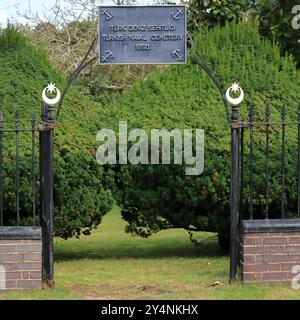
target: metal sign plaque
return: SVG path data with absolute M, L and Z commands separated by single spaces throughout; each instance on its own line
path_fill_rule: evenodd
M 186 28 L 187 24 L 186 17 L 186 6 L 182 5 L 176 6 L 106 6 L 99 7 L 99 26 L 100 64 L 182 64 L 186 63 Z

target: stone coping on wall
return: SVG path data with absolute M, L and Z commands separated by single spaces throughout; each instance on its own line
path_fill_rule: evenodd
M 33 227 L 13 226 L 1 226 L 0 229 L 0 240 L 40 240 L 42 237 L 42 231 L 41 227 Z
M 240 226 L 240 230 L 242 234 L 245 233 L 264 233 L 269 232 L 267 233 L 288 232 L 300 232 L 300 219 L 265 219 L 261 220 L 242 220 Z

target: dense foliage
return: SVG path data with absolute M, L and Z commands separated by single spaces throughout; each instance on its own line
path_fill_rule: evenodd
M 194 30 L 198 31 L 200 27 L 205 26 L 211 26 L 220 25 L 224 26 L 226 22 L 235 20 L 236 21 L 241 20 L 246 14 L 251 6 L 253 1 L 245 0 L 228 0 L 224 1 L 216 0 L 189 0 L 188 3 L 189 11 L 188 20 L 188 24 L 189 30 L 194 31 Z
M 109 128 L 117 129 L 119 120 L 127 120 L 129 129 L 142 127 L 149 132 L 154 128 L 180 129 L 189 128 L 203 128 L 205 132 L 205 171 L 200 177 L 185 176 L 184 166 L 123 165 L 114 167 L 115 177 L 120 191 L 118 200 L 125 220 L 129 223 L 128 230 L 141 236 L 148 236 L 163 229 L 180 227 L 189 230 L 201 230 L 218 232 L 220 239 L 225 240 L 228 234 L 230 171 L 230 131 L 222 101 L 217 90 L 200 67 L 189 63 L 184 66 L 173 66 L 163 72 L 153 75 L 145 82 L 138 82 L 133 89 L 125 91 L 120 102 L 113 105 L 102 115 L 102 122 Z M 287 119 L 297 119 L 297 106 L 300 99 L 300 76 L 291 57 L 282 58 L 278 48 L 265 40 L 261 40 L 257 27 L 249 23 L 233 24 L 217 27 L 197 35 L 195 39 L 208 64 L 226 88 L 234 81 L 240 82 L 246 93 L 246 100 L 240 109 L 240 119 L 247 118 L 250 98 L 255 103 L 256 120 L 264 120 L 264 109 L 268 101 L 271 107 L 273 120 L 279 120 L 281 104 L 285 102 L 288 109 Z M 264 127 L 255 131 L 255 213 L 257 217 L 263 214 L 264 196 L 265 142 Z M 278 215 L 280 194 L 280 129 L 272 128 L 270 181 L 271 209 L 273 216 Z M 292 213 L 295 208 L 295 193 L 296 125 L 288 128 L 287 171 L 287 193 L 289 209 Z M 249 195 L 249 174 L 246 173 L 246 194 Z M 246 135 L 246 155 L 249 150 L 249 139 Z M 245 196 L 244 208 L 248 206 L 249 197 Z M 248 156 L 245 168 L 249 168 Z
M 287 1 L 285 0 L 260 0 L 256 2 L 256 8 L 260 23 L 260 34 L 279 44 L 283 53 L 286 52 L 292 53 L 296 59 L 299 66 L 300 62 L 300 35 L 299 31 L 300 25 L 300 8 L 298 0 Z M 298 9 L 295 7 L 298 6 Z
M 113 200 L 111 193 L 103 184 L 103 169 L 95 163 L 95 135 L 98 125 L 96 119 L 102 111 L 100 107 L 93 102 L 87 97 L 81 96 L 75 89 L 70 91 L 62 110 L 55 134 L 55 234 L 64 238 L 79 236 L 81 232 L 89 233 L 92 228 L 100 223 L 102 216 L 112 208 Z M 11 26 L 0 32 L 0 106 L 3 113 L 5 128 L 13 128 L 15 112 L 19 110 L 20 127 L 31 127 L 30 118 L 34 109 L 37 123 L 40 123 L 41 90 L 50 82 L 55 82 L 59 88 L 63 87 L 64 81 L 59 74 L 50 67 L 46 55 L 28 45 L 26 39 Z M 11 224 L 16 216 L 15 179 L 15 135 L 5 135 L 3 139 L 4 149 L 4 208 L 6 223 Z M 21 187 L 20 202 L 22 223 L 32 223 L 30 218 L 32 213 L 31 168 L 31 135 L 22 133 L 20 137 L 20 177 Z M 36 171 L 38 174 L 38 164 L 36 163 Z M 35 156 L 38 157 L 38 149 Z
M 190 31 L 197 31 L 203 26 L 208 26 L 212 27 L 216 25 L 223 25 L 229 21 L 233 21 L 246 20 L 254 18 L 259 20 L 259 29 L 261 36 L 267 38 L 280 46 L 281 52 L 283 55 L 287 52 L 293 54 L 299 66 L 300 60 L 300 36 L 299 32 L 300 24 L 300 12 L 299 1 L 295 0 L 290 1 L 282 0 L 240 0 L 236 1 L 220 0 L 188 0 L 189 10 L 189 20 L 188 22 Z

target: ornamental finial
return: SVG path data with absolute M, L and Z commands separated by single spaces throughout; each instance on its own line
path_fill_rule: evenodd
M 229 87 L 226 93 L 226 100 L 233 106 L 237 106 L 241 104 L 243 102 L 244 98 L 244 92 L 240 85 L 238 83 L 234 82 L 230 88 Z M 240 96 L 237 98 L 232 98 L 230 95 L 231 92 L 238 93 L 236 92 L 240 92 Z

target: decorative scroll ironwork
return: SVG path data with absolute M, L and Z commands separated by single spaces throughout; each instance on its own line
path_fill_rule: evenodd
M 188 39 L 187 39 L 189 44 L 190 44 L 192 50 L 196 53 L 196 57 L 192 56 L 190 56 L 191 61 L 194 63 L 199 65 L 207 74 L 216 86 L 222 98 L 224 104 L 226 117 L 226 118 L 229 124 L 230 122 L 230 117 L 228 107 L 228 102 L 226 98 L 226 94 L 223 87 L 219 81 L 216 76 L 212 71 L 207 65 L 199 50 L 197 48 L 192 37 L 189 33 L 187 33 Z

